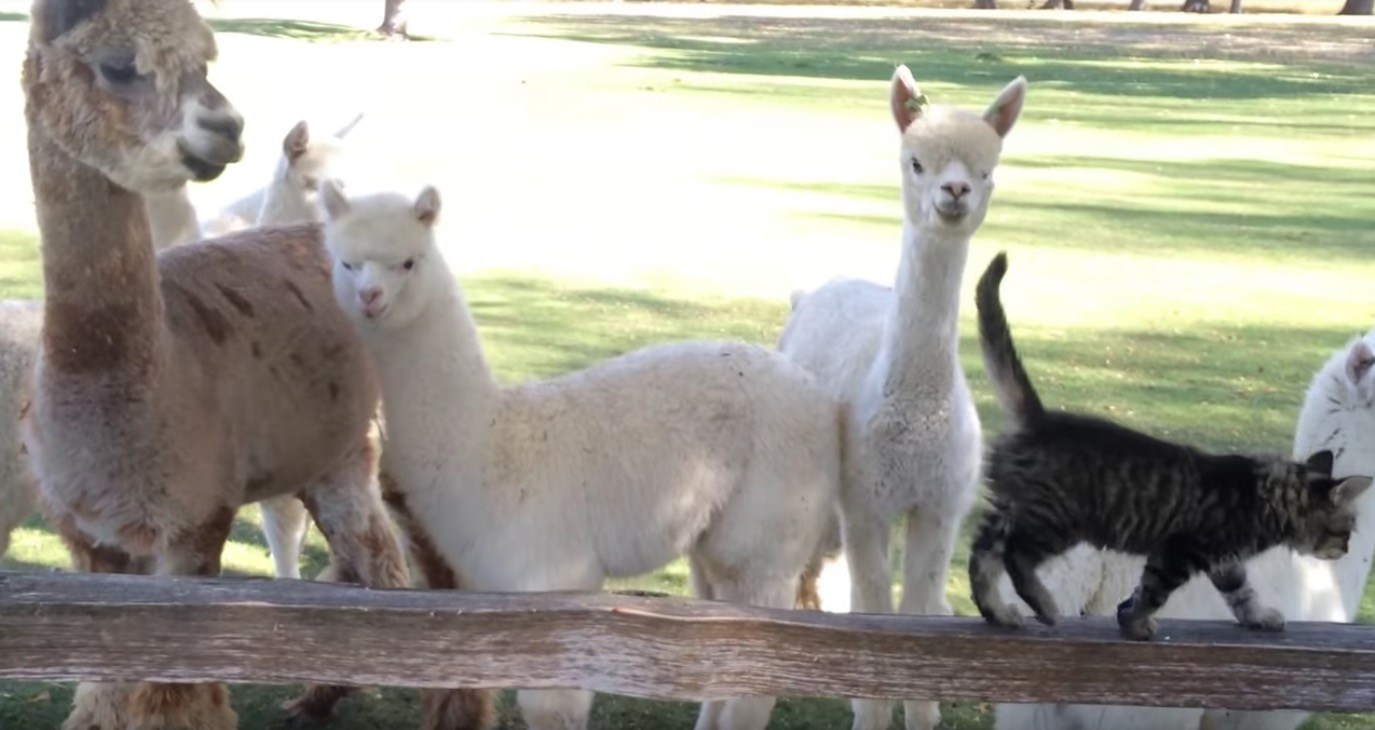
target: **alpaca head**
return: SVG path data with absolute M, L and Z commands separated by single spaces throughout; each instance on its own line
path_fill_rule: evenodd
M 353 121 L 330 137 L 312 139 L 307 121 L 301 120 L 285 136 L 282 143 L 282 154 L 275 174 L 277 182 L 285 187 L 313 210 L 317 208 L 318 194 L 322 181 L 333 176 L 330 171 L 344 151 L 343 139 L 362 118 L 361 113 Z
M 345 312 L 366 331 L 369 327 L 396 329 L 406 326 L 423 312 L 438 281 L 452 277 L 435 244 L 434 228 L 440 209 L 440 199 L 436 189 L 426 186 L 414 200 L 396 193 L 380 193 L 349 199 L 335 180 L 326 180 L 321 187 L 321 202 L 325 213 L 324 240 L 334 262 L 333 280 L 336 298 Z
M 210 181 L 242 156 L 242 117 L 207 79 L 207 64 L 217 56 L 213 35 L 188 0 L 35 0 L 32 11 L 31 35 L 24 70 L 28 122 L 76 160 L 101 172 L 116 184 L 136 192 L 168 191 L 190 180 Z
M 999 160 L 1003 139 L 1017 120 L 1022 108 L 1027 86 L 1024 78 L 1019 76 L 1005 87 L 982 115 L 964 109 L 927 103 L 906 66 L 899 66 L 893 76 L 890 95 L 891 110 L 902 137 L 900 158 L 903 200 L 907 222 L 919 226 L 930 226 L 968 234 L 978 227 L 985 217 L 993 187 L 992 173 Z

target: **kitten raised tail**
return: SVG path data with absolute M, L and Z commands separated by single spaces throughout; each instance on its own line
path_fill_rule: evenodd
M 1008 268 L 1006 252 L 999 252 L 991 261 L 977 283 L 976 300 L 981 349 L 987 373 L 1003 412 L 1005 433 L 1022 430 L 1032 425 L 1044 415 L 1044 407 L 1017 353 L 1000 297 L 999 288 Z M 997 583 L 1005 570 L 1006 548 L 1010 525 L 999 509 L 993 509 L 986 513 L 974 540 L 969 566 L 972 597 L 982 616 L 991 623 L 1006 626 L 1020 626 L 1022 615 L 1002 599 Z M 1039 621 L 1054 625 L 1058 614 L 1054 599 L 1032 574 L 1031 580 L 1021 581 L 1019 593 L 1025 592 Z
M 999 287 L 1007 271 L 1007 258 L 1005 252 L 999 252 L 990 263 L 977 284 L 976 301 L 981 350 L 987 373 L 1008 424 L 1004 431 L 1016 430 L 1029 425 L 1043 416 L 1045 409 L 1018 356 L 1000 298 Z

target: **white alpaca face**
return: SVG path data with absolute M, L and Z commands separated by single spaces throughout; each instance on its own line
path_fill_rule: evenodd
M 337 179 L 335 167 L 344 150 L 342 135 L 352 128 L 352 124 L 334 136 L 321 139 L 312 139 L 306 121 L 300 121 L 283 139 L 283 153 L 277 174 L 280 180 L 298 200 L 314 211 L 319 205 L 319 192 L 322 182 L 327 179 Z
M 58 87 L 48 94 L 64 101 L 47 104 L 38 112 L 45 127 L 68 151 L 121 186 L 139 192 L 169 191 L 191 180 L 209 181 L 242 156 L 242 117 L 206 77 L 207 64 L 216 56 L 213 36 L 189 3 L 156 0 L 140 3 L 106 1 L 78 3 L 73 0 L 52 0 L 41 5 L 33 36 L 40 83 Z M 143 38 L 138 28 L 162 28 L 166 34 Z
M 325 241 L 334 261 L 333 281 L 336 298 L 341 307 L 365 333 L 369 329 L 399 329 L 409 324 L 425 310 L 434 276 L 448 276 L 447 269 L 439 258 L 434 240 L 433 227 L 439 211 L 439 199 L 433 188 L 427 188 L 414 202 L 397 194 L 380 194 L 348 200 L 334 181 L 326 181 L 321 190 L 321 200 L 326 214 Z
M 902 134 L 900 160 L 904 208 L 908 221 L 914 225 L 935 227 L 961 233 L 970 233 L 984 221 L 993 188 L 993 172 L 999 160 L 1003 138 L 1019 116 L 1025 92 L 1025 82 L 1020 78 L 1008 85 L 982 116 L 962 109 L 930 104 L 920 92 L 906 67 L 899 67 L 894 76 L 890 99 L 893 114 Z

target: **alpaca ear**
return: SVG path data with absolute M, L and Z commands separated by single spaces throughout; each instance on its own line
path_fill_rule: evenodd
M 924 107 L 928 102 L 919 89 L 908 67 L 900 64 L 895 70 L 891 83 L 890 96 L 890 103 L 892 114 L 900 132 L 905 131 L 921 114 Z
M 283 140 L 283 152 L 290 163 L 294 163 L 308 151 L 310 142 L 308 125 L 306 121 L 302 120 L 295 125 L 288 133 Z
M 1375 363 L 1375 354 L 1364 340 L 1360 340 L 1351 347 L 1348 353 L 1345 366 L 1345 370 L 1347 377 L 1352 384 L 1358 384 L 1363 377 L 1367 374 Z
M 1336 483 L 1329 494 L 1333 504 L 1342 505 L 1349 505 L 1359 498 L 1372 484 L 1372 478 L 1367 476 L 1350 476 Z
M 1324 475 L 1330 475 L 1332 472 L 1334 461 L 1333 451 L 1325 449 L 1316 452 L 1309 456 L 1306 461 L 1306 465 L 1311 471 L 1318 472 Z
M 42 38 L 45 42 L 50 43 L 91 17 L 104 10 L 107 0 L 47 0 L 42 2 L 36 14 L 41 22 Z
M 426 186 L 417 197 L 414 205 L 414 209 L 417 219 L 427 226 L 433 226 L 437 220 L 441 207 L 440 197 L 436 189 L 432 186 Z
M 1027 82 L 1024 76 L 1018 76 L 1003 89 L 984 114 L 985 119 L 1000 137 L 1005 137 L 1018 119 L 1022 110 L 1027 90 Z
M 334 136 L 338 139 L 343 139 L 352 131 L 363 118 L 364 115 L 361 111 L 355 118 L 343 127 L 335 132 Z
M 344 193 L 341 185 L 337 180 L 327 179 L 322 182 L 320 190 L 320 197 L 321 203 L 329 219 L 337 220 L 350 212 L 351 206 Z

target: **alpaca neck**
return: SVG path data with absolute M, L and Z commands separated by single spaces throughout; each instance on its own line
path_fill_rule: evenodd
M 957 356 L 959 300 L 969 241 L 969 236 L 904 222 L 901 260 L 895 285 L 893 308 L 886 320 L 883 351 L 887 359 L 885 393 L 890 394 L 937 389 L 946 393 L 959 368 Z
M 264 192 L 263 200 L 256 222 L 257 226 L 285 225 L 312 221 L 317 219 L 315 210 L 300 191 L 284 178 L 284 173 L 279 172 Z
M 439 453 L 447 462 L 455 451 L 477 455 L 486 447 L 487 435 L 499 405 L 500 389 L 485 359 L 475 325 L 462 294 L 447 269 L 424 312 L 399 332 L 382 331 L 374 334 L 373 345 L 378 354 L 388 441 L 407 451 L 424 451 L 420 454 L 396 454 L 404 462 L 416 456 L 430 462 Z M 479 468 L 477 458 L 459 458 L 466 467 Z
M 35 124 L 29 124 L 29 150 L 40 232 L 45 291 L 43 353 L 47 366 L 56 372 L 69 374 L 120 371 L 126 376 L 151 378 L 161 327 L 162 304 L 158 286 L 159 279 L 144 198 L 116 185 L 98 171 L 72 158 Z

